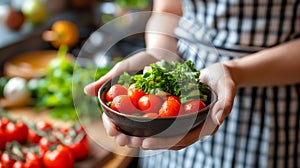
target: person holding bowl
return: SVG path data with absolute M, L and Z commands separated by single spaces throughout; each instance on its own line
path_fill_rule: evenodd
M 146 51 L 140 52 L 129 58 L 116 64 L 109 73 L 85 87 L 85 93 L 94 96 L 103 83 L 109 80 L 114 76 L 125 71 L 141 69 L 145 66 L 162 59 L 169 60 L 185 59 L 194 61 L 201 73 L 200 81 L 209 85 L 217 94 L 218 100 L 211 109 L 210 114 L 204 123 L 185 135 L 167 138 L 145 138 L 128 136 L 118 131 L 109 118 L 104 113 L 103 120 L 108 136 L 114 136 L 116 141 L 120 146 L 139 147 L 145 153 L 149 150 L 166 150 L 153 156 L 141 157 L 140 167 L 278 167 L 300 167 L 300 161 L 300 65 L 299 47 L 300 43 L 300 17 L 299 12 L 300 5 L 298 1 L 247 1 L 243 0 L 238 2 L 231 1 L 173 0 L 167 0 L 161 1 L 155 0 L 153 4 L 153 14 L 148 21 L 146 33 Z M 154 33 L 150 30 L 158 30 L 166 33 Z M 177 38 L 165 35 L 173 32 Z M 179 58 L 173 53 L 177 53 L 182 57 Z M 158 17 L 155 13 L 164 14 Z M 211 48 L 210 41 L 215 48 Z M 207 136 L 211 138 L 205 140 Z

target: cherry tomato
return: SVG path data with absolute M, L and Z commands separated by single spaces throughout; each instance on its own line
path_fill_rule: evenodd
M 158 113 L 159 110 L 161 106 L 162 102 L 161 98 L 159 96 L 151 94 L 149 94 L 142 96 L 138 101 L 138 106 L 141 111 L 142 109 L 142 112 L 149 113 Z
M 8 153 L 3 153 L 1 157 L 1 162 L 4 166 L 5 165 L 10 168 L 11 166 L 12 168 L 13 164 L 17 161 L 11 158 L 10 157 Z
M 41 163 L 37 160 L 29 160 L 27 158 L 25 162 L 23 162 L 19 160 L 14 163 L 12 167 L 13 168 L 42 168 L 42 167 Z
M 68 147 L 72 150 L 74 157 L 75 155 L 75 160 L 82 160 L 86 158 L 89 154 L 90 150 L 90 148 L 87 136 L 85 135 L 87 134 L 85 134 L 82 139 L 81 139 L 77 142 L 72 142 L 70 146 L 69 144 Z
M 106 101 L 112 101 L 116 96 L 121 95 L 126 95 L 127 93 L 127 89 L 121 85 L 119 84 L 114 84 L 114 86 L 113 84 L 107 92 L 106 95 Z
M 13 141 L 17 141 L 22 144 L 26 143 L 27 141 L 28 131 L 28 127 L 21 121 L 17 121 L 16 123 L 10 122 L 6 125 L 5 131 L 6 137 L 7 135 L 7 140 L 8 142 Z
M 1 136 L 0 141 L 0 151 L 4 149 L 5 149 L 6 142 L 7 142 L 5 133 L 1 130 L 3 129 L 0 129 L 0 138 Z
M 26 155 L 26 160 L 25 165 L 24 163 L 25 168 L 41 168 L 42 166 L 42 164 L 40 160 L 39 156 L 38 156 L 32 152 L 28 152 Z
M 12 168 L 25 168 L 25 163 L 19 160 L 17 161 L 13 164 Z
M 155 118 L 159 117 L 159 114 L 157 113 L 146 113 L 142 116 L 144 117 Z
M 177 116 L 179 114 L 181 107 L 181 106 L 180 102 L 175 99 L 169 99 L 165 101 L 164 102 L 161 107 L 159 111 L 159 115 L 160 117 Z
M 178 96 L 168 95 L 163 99 L 165 100 L 174 99 L 178 101 L 179 102 L 180 102 L 180 98 Z
M 196 112 L 200 110 L 206 106 L 204 102 L 200 100 L 193 100 L 186 102 L 183 107 L 184 111 L 184 113 L 187 113 L 185 114 Z
M 38 146 L 39 144 L 39 152 L 41 155 L 42 156 L 46 153 L 51 146 L 57 142 L 50 141 L 47 137 L 42 137 L 39 141 Z
M 135 107 L 138 107 L 138 101 L 142 96 L 146 94 L 145 92 L 137 88 L 136 89 L 136 84 L 134 83 L 130 85 L 128 89 L 128 95 L 131 101 Z
M 112 109 L 125 114 L 133 114 L 137 112 L 138 110 L 131 102 L 131 101 L 128 95 L 120 95 L 116 97 L 112 100 L 111 107 Z
M 52 129 L 52 125 L 48 122 L 46 121 L 40 120 L 36 123 L 36 127 L 40 130 L 47 130 Z
M 10 121 L 10 120 L 4 117 L 0 119 L 0 129 L 5 130 L 5 129 L 7 125 Z
M 72 168 L 74 165 L 75 160 L 72 152 L 68 147 L 61 145 L 57 145 L 57 147 L 52 151 L 47 151 L 43 157 L 43 163 L 45 167 L 57 168 L 62 166 L 62 164 L 64 168 Z
M 28 140 L 33 143 L 38 143 L 41 138 L 41 136 L 37 134 L 34 130 L 29 129 L 28 134 Z
M 37 130 L 47 132 L 45 131 L 50 131 L 52 129 L 52 125 L 49 123 L 45 121 L 39 120 L 41 121 L 38 121 L 35 125 Z M 31 129 L 29 129 L 28 132 L 28 139 L 29 141 L 34 143 L 38 143 L 41 138 L 41 137 L 35 130 Z
M 9 168 L 8 165 L 5 164 L 0 162 L 0 168 Z

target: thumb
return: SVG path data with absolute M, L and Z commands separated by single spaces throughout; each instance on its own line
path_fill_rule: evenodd
M 98 91 L 103 84 L 107 81 L 111 80 L 113 77 L 118 75 L 124 72 L 124 66 L 123 66 L 119 63 L 117 63 L 110 71 L 96 81 L 89 84 L 84 87 L 84 93 L 91 96 L 97 96 L 98 92 Z
M 84 93 L 90 96 L 97 96 L 99 88 L 107 81 L 109 80 L 109 75 L 105 75 L 96 81 L 89 84 L 84 87 Z

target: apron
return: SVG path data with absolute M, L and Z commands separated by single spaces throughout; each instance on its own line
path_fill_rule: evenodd
M 188 168 L 194 167 L 221 168 L 239 167 L 243 168 L 272 167 L 277 168 L 300 167 L 300 84 L 273 87 L 250 87 L 238 89 L 232 111 L 224 121 L 215 135 L 204 141 L 199 141 L 184 149 L 177 151 L 161 151 L 151 156 L 141 158 L 140 166 L 155 168 L 161 167 Z M 240 58 L 268 47 L 272 47 L 299 37 L 300 31 L 300 10 L 299 1 L 287 0 L 270 0 L 238 1 L 232 0 L 198 1 L 183 0 L 183 16 L 175 32 L 178 36 L 178 50 L 183 59 L 196 62 L 196 68 L 200 70 L 214 63 Z M 152 151 L 140 151 L 146 153 Z

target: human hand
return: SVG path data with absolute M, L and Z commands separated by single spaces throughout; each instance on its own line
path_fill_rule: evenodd
M 217 100 L 215 104 L 213 106 L 210 111 L 213 122 L 219 126 L 230 113 L 233 105 L 237 87 L 233 79 L 229 70 L 226 65 L 226 63 L 216 63 L 202 70 L 201 71 L 200 77 L 200 81 L 208 85 L 216 92 L 217 96 Z
M 210 111 L 209 115 L 203 124 L 200 125 L 185 135 L 167 138 L 157 138 L 151 137 L 147 138 L 135 137 L 129 136 L 119 132 L 117 128 L 108 117 L 104 113 L 102 118 L 103 120 L 104 126 L 108 135 L 115 137 L 116 143 L 121 146 L 138 147 L 144 149 L 156 150 L 157 149 L 165 149 L 178 150 L 186 147 L 203 138 L 204 137 L 212 135 L 216 132 L 219 126 L 223 121 L 228 114 L 230 113 L 235 95 L 236 87 L 232 79 L 229 71 L 225 65 L 220 63 L 217 63 L 205 69 L 201 70 L 200 80 L 205 83 L 212 87 L 213 90 L 217 92 L 218 99 Z
M 85 86 L 84 91 L 87 95 L 93 96 L 97 96 L 98 91 L 101 86 L 107 81 L 108 81 L 114 77 L 119 75 L 126 71 L 128 72 L 132 71 L 132 72 L 140 70 L 144 68 L 145 66 L 157 61 L 157 58 L 154 57 L 146 52 L 142 51 L 143 52 L 139 52 L 119 62 L 107 73 L 99 79 L 96 81 Z
M 131 136 L 126 135 L 120 132 L 115 124 L 110 120 L 108 116 L 104 113 L 102 116 L 103 123 L 107 134 L 110 136 L 115 137 L 115 140 L 118 145 L 123 146 L 127 146 L 133 148 L 140 148 L 146 150 L 157 150 L 164 149 L 175 150 L 179 150 L 188 146 L 205 137 L 209 136 L 213 134 L 217 131 L 219 125 L 215 125 L 211 119 L 211 117 L 208 117 L 205 121 L 205 122 L 198 126 L 197 127 L 186 134 L 172 137 L 165 138 L 151 137 L 147 137 L 147 138 Z

